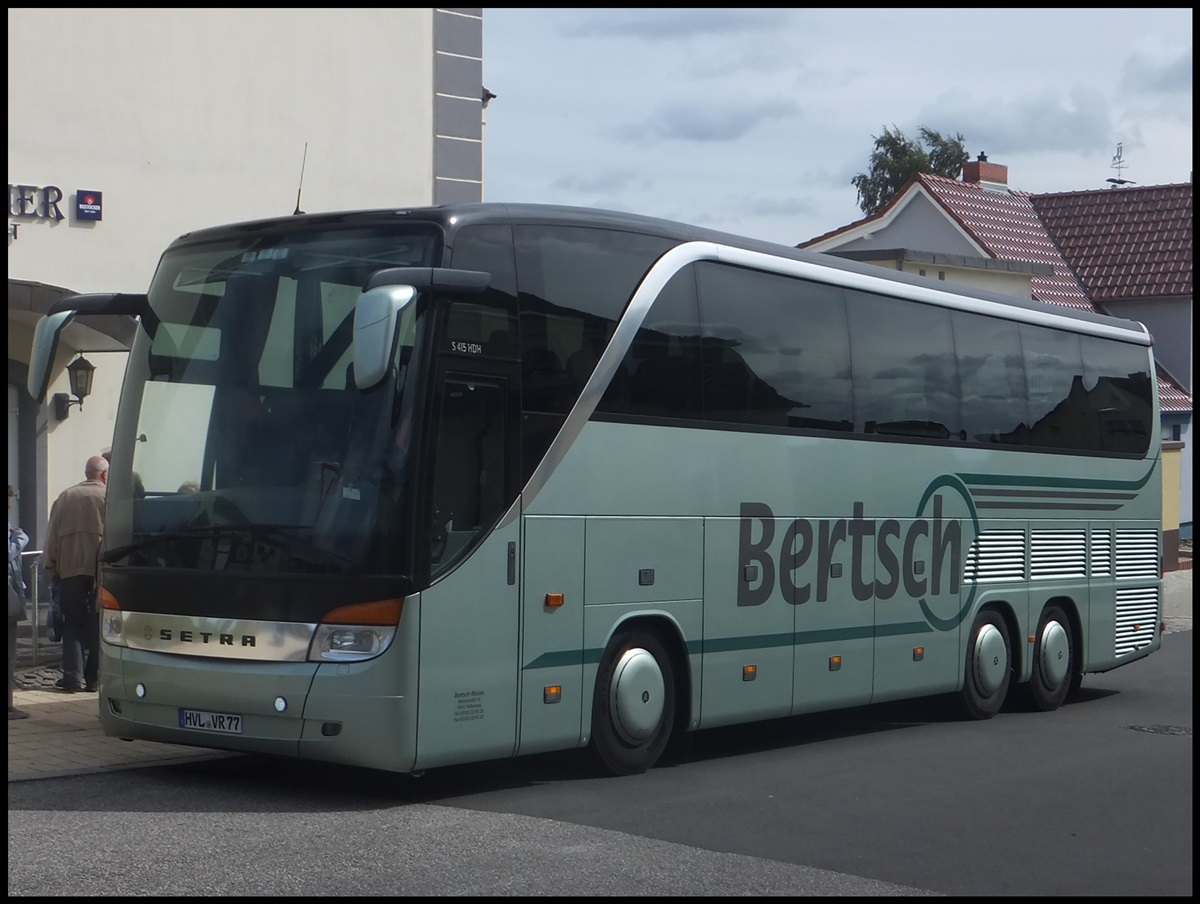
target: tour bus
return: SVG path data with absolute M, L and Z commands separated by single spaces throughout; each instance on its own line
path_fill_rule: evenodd
M 1084 677 L 1142 659 L 1161 647 L 1161 442 L 1151 338 L 1142 325 L 653 218 L 560 206 L 485 203 L 291 216 L 198 230 L 175 239 L 162 256 L 147 294 L 78 295 L 59 301 L 37 325 L 27 387 L 39 402 L 70 355 L 56 346 L 74 316 L 125 314 L 138 318 L 112 438 L 106 533 L 98 564 L 101 655 L 98 716 L 107 736 L 303 758 L 408 773 L 454 764 L 587 747 L 607 773 L 636 774 L 654 766 L 672 740 L 707 728 L 939 694 L 973 720 L 993 717 L 1010 697 L 1029 712 L 1056 710 Z

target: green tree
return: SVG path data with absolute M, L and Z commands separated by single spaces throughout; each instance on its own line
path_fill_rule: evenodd
M 857 190 L 860 209 L 867 215 L 874 214 L 885 206 L 902 186 L 917 173 L 931 173 L 954 179 L 958 178 L 968 158 L 961 133 L 950 137 L 922 126 L 919 131 L 919 139 L 910 139 L 894 126 L 890 129 L 885 127 L 882 135 L 874 136 L 874 150 L 871 155 L 869 172 L 856 175 L 850 180 Z

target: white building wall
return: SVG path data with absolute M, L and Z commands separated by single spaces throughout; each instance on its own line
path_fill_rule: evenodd
M 913 275 L 1006 294 L 1027 299 L 1031 298 L 1031 276 L 1027 273 L 1008 273 L 978 268 L 962 268 L 905 262 L 903 266 L 903 272 Z
M 464 171 L 460 192 L 477 200 L 481 182 L 481 135 L 469 150 L 478 158 L 448 159 L 436 149 L 442 133 L 472 137 L 472 100 L 478 96 L 482 11 L 425 8 L 267 9 L 12 8 L 8 9 L 9 277 L 79 292 L 145 292 L 163 249 L 177 236 L 200 227 L 294 213 L 303 173 L 299 207 L 307 213 L 434 204 L 438 178 Z M 109 448 L 126 357 L 109 341 L 81 349 L 97 368 L 91 396 L 61 423 L 53 415 L 52 395 L 70 391 L 64 367 L 75 354 L 62 348 L 46 400 L 31 424 L 20 423 L 38 475 L 21 474 L 21 485 L 37 497 L 26 526 L 40 543 L 51 503 L 63 488 L 81 480 L 85 458 Z M 58 186 L 62 219 L 22 216 L 13 207 L 14 185 Z M 10 299 L 9 330 L 10 387 L 16 384 L 13 367 L 28 363 L 32 319 L 14 315 Z M 77 190 L 102 192 L 103 220 L 79 222 L 73 214 Z M 439 128 L 434 98 L 446 105 L 447 85 L 461 108 L 442 112 Z M 476 105 L 474 135 L 482 127 Z
M 300 205 L 305 212 L 427 204 L 433 201 L 433 8 L 335 9 L 215 9 L 9 8 L 8 73 L 9 184 L 54 185 L 64 190 L 64 215 L 76 189 L 102 191 L 104 220 L 94 223 L 21 219 L 17 239 L 9 242 L 9 277 L 42 281 L 80 291 L 145 291 L 163 247 L 183 232 L 220 223 L 291 214 L 295 210 L 303 162 L 304 182 Z

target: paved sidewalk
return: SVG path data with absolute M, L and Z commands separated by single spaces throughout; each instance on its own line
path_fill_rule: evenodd
M 9 721 L 8 744 L 8 781 L 12 782 L 240 755 L 221 751 L 140 741 L 128 742 L 104 736 L 100 729 L 98 715 L 99 699 L 96 693 L 79 692 L 69 695 L 54 688 L 53 683 L 60 673 L 55 669 L 45 667 L 18 672 L 18 678 L 33 689 L 18 689 L 14 696 L 17 707 L 30 713 L 30 719 Z M 1166 575 L 1163 614 L 1168 633 L 1192 630 L 1192 570 L 1170 572 Z
M 99 699 L 96 693 L 79 692 L 69 695 L 55 688 L 18 690 L 14 694 L 15 705 L 31 715 L 29 719 L 8 721 L 8 782 L 72 775 L 233 755 L 225 752 L 142 741 L 129 742 L 104 736 L 101 731 L 98 716 Z

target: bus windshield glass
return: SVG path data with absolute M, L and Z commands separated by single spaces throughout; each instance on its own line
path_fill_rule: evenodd
M 110 477 L 105 561 L 110 565 L 269 573 L 408 574 L 402 531 L 415 436 L 414 363 L 420 319 L 416 304 L 403 310 L 394 365 L 382 383 L 363 392 L 355 384 L 352 362 L 355 305 L 370 274 L 385 267 L 433 266 L 441 252 L 441 235 L 432 225 L 291 227 L 242 233 L 235 229 L 178 242 L 164 254 L 148 295 L 157 323 L 139 332 L 130 356 L 115 435 L 114 467 Z

